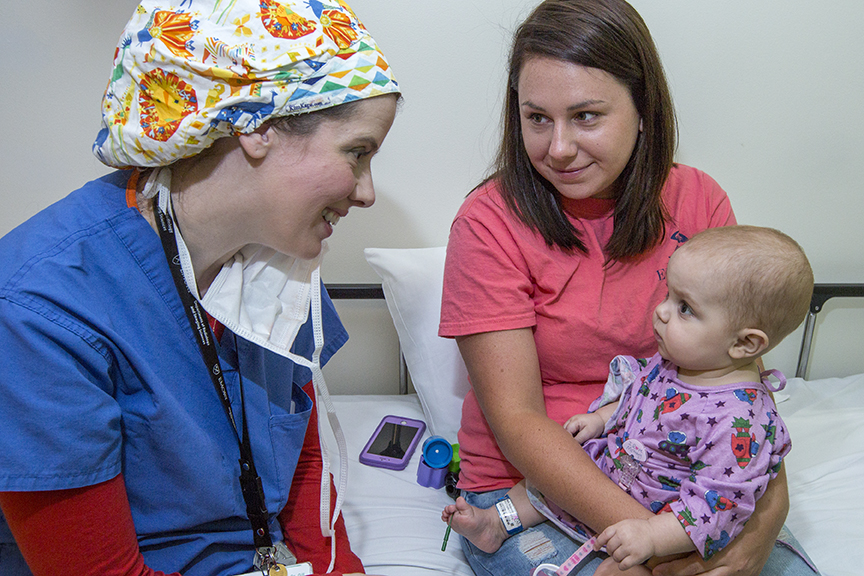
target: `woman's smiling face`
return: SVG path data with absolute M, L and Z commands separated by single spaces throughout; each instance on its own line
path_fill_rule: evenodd
M 633 152 L 641 127 L 641 121 L 628 88 L 607 72 L 552 58 L 535 56 L 527 60 L 521 70 L 517 89 L 521 115 L 521 129 L 524 146 L 534 168 L 555 187 L 562 196 L 572 199 L 599 198 L 614 198 L 617 193 L 616 185 Z
M 268 134 L 270 146 L 259 167 L 261 185 L 252 192 L 256 209 L 257 242 L 289 255 L 302 258 L 314 258 L 320 253 L 323 240 L 332 234 L 334 225 L 354 207 L 368 207 L 374 203 L 375 197 L 371 173 L 371 160 L 381 145 L 393 122 L 397 104 L 396 96 L 386 95 L 357 102 L 350 116 L 343 119 L 324 119 L 312 134 L 303 136 L 291 135 L 270 127 Z

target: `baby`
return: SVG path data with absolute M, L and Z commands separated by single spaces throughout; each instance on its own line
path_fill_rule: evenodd
M 623 571 L 655 557 L 697 550 L 707 560 L 740 532 L 770 479 L 775 476 L 792 445 L 769 391 L 781 390 L 786 380 L 778 371 L 761 372 L 759 359 L 799 325 L 808 312 L 813 286 L 812 268 L 799 245 L 785 234 L 769 228 L 736 226 L 707 229 L 681 246 L 670 258 L 667 270 L 668 296 L 654 310 L 653 323 L 659 353 L 646 361 L 623 356 L 613 359 L 603 396 L 592 404 L 592 412 L 571 417 L 564 425 L 606 475 L 656 515 L 647 520 L 625 520 L 608 527 L 597 537 L 596 549 L 603 547 Z M 532 499 L 556 524 L 576 535 L 587 535 L 587 529 L 531 488 L 521 481 L 494 507 L 478 510 L 461 498 L 444 509 L 441 518 L 483 551 L 495 552 L 510 534 L 548 519 L 532 505 Z M 772 372 L 780 382 L 779 387 L 771 388 L 766 378 Z

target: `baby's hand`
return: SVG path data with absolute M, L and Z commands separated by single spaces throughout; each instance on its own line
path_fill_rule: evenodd
M 577 414 L 568 419 L 564 425 L 565 429 L 574 436 L 575 440 L 581 444 L 590 439 L 599 437 L 602 433 L 605 426 L 605 420 L 596 413 L 589 413 L 585 414 Z
M 643 563 L 655 555 L 656 551 L 650 524 L 647 520 L 635 519 L 627 519 L 610 526 L 599 535 L 595 547 L 598 551 L 604 545 L 611 558 L 617 562 L 620 570 L 624 570 Z

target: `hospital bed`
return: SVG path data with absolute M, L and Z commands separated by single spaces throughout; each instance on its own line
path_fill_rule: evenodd
M 382 284 L 327 285 L 333 298 L 384 298 L 398 335 L 402 361 L 399 395 L 336 395 L 332 397 L 348 443 L 348 483 L 343 512 L 352 547 L 363 561 L 368 573 L 389 576 L 473 575 L 463 556 L 458 536 L 454 533 L 443 553 L 441 549 L 446 526 L 439 518 L 443 507 L 453 501 L 444 489 L 431 489 L 417 483 L 419 448 L 405 470 L 397 471 L 363 465 L 358 460 L 359 453 L 383 416 L 391 414 L 425 421 L 428 427 L 424 435 L 436 434 L 456 443 L 462 400 L 468 388 L 467 374 L 454 341 L 437 337 L 444 249 L 366 249 L 366 259 L 382 279 Z M 855 489 L 864 483 L 864 373 L 847 377 L 806 380 L 807 370 L 816 317 L 829 297 L 864 297 L 864 284 L 820 284 L 815 291 L 801 346 L 797 375 L 789 378 L 786 389 L 776 395 L 779 411 L 789 427 L 794 446 L 786 461 L 791 504 L 787 524 L 825 576 L 860 576 L 864 570 L 864 500 Z M 335 441 L 325 433 L 333 455 L 336 451 Z M 408 393 L 408 373 L 416 393 Z

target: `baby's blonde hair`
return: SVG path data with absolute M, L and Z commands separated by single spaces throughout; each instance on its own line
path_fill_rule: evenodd
M 813 290 L 814 278 L 810 264 L 803 250 L 798 243 L 786 234 L 771 228 L 743 225 L 708 229 L 695 236 L 678 249 L 708 263 L 717 277 L 717 288 L 728 311 L 730 324 L 739 329 L 752 328 L 764 331 L 769 339 L 771 349 L 799 326 L 808 313 Z

